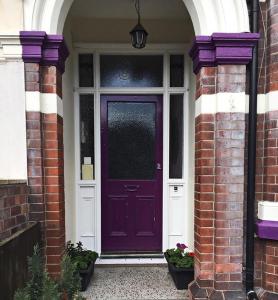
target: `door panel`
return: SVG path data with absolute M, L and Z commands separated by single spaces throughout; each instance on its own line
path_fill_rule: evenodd
M 162 95 L 142 95 L 138 96 L 130 95 L 101 95 L 101 128 L 102 180 L 102 252 L 132 252 L 161 251 L 162 243 L 162 138 Z

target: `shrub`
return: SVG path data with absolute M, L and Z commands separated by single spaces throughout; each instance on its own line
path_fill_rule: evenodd
M 174 248 L 166 250 L 166 255 L 168 256 L 169 262 L 176 266 L 174 267 L 181 268 L 192 268 L 194 265 L 194 253 L 192 252 L 186 252 L 185 249 L 188 248 L 185 244 L 182 244 L 178 243 L 177 246 L 177 248 Z
M 74 244 L 69 241 L 67 244 L 66 251 L 67 254 L 70 258 L 72 262 L 76 267 L 79 270 L 83 270 L 88 268 L 91 263 L 95 261 L 98 257 L 98 253 L 97 253 L 93 251 L 84 249 L 82 243 L 80 242 L 79 241 L 75 247 Z
M 44 268 L 44 265 L 42 257 L 41 252 L 38 245 L 35 245 L 32 257 L 28 257 L 28 270 L 30 279 L 29 280 L 24 288 L 17 290 L 14 296 L 14 300 L 58 300 L 62 299 L 73 300 L 80 300 L 85 299 L 79 294 L 80 286 L 80 279 L 75 263 L 74 265 L 68 255 L 64 255 L 62 261 L 62 268 L 61 277 L 59 281 L 54 281 L 48 274 Z

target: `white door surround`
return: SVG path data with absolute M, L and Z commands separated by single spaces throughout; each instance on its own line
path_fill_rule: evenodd
M 193 225 L 193 212 L 194 202 L 192 178 L 193 176 L 193 166 L 190 170 L 189 155 L 189 147 L 192 147 L 192 133 L 189 124 L 194 118 L 194 114 L 189 114 L 190 109 L 189 91 L 191 62 L 186 54 L 188 50 L 188 45 L 161 45 L 149 46 L 148 50 L 139 51 L 131 48 L 130 45 L 108 45 L 76 44 L 74 57 L 75 65 L 74 71 L 75 75 L 74 90 L 75 141 L 76 197 L 76 241 L 81 240 L 86 247 L 101 252 L 101 167 L 100 163 L 101 159 L 100 138 L 100 94 L 159 94 L 163 95 L 163 205 L 163 250 L 174 246 L 178 242 L 185 242 L 193 249 L 194 230 Z M 159 88 L 104 88 L 100 87 L 99 61 L 100 54 L 138 54 L 142 55 L 151 54 L 158 54 L 163 55 L 164 59 L 163 66 L 163 87 Z M 95 142 L 95 180 L 80 180 L 80 156 L 79 99 L 80 94 L 94 94 Z M 184 94 L 184 148 L 183 179 L 169 179 L 169 94 Z M 78 53 L 89 53 L 94 55 L 94 66 L 95 87 L 91 88 L 80 88 L 78 76 Z M 169 88 L 169 54 L 183 54 L 185 58 L 185 64 L 184 87 L 180 88 Z

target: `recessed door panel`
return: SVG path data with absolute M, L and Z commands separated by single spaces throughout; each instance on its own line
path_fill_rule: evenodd
M 108 222 L 110 231 L 109 235 L 112 237 L 123 236 L 128 236 L 127 226 L 128 220 L 127 221 L 128 215 L 128 201 L 127 197 L 123 196 L 124 197 L 118 196 L 108 196 L 109 200 L 108 199 L 109 207 L 109 218 L 107 218 L 106 222 Z
M 135 233 L 137 237 L 142 236 L 140 237 L 147 236 L 155 236 L 155 217 L 156 219 L 155 212 L 155 197 L 151 196 L 138 196 L 137 195 L 136 200 L 135 221 L 136 219 L 135 228 Z M 140 216 L 144 216 L 144 221 L 143 223 Z
M 162 243 L 162 95 L 157 95 L 101 95 L 101 116 L 102 194 L 102 252 L 130 252 L 161 251 Z

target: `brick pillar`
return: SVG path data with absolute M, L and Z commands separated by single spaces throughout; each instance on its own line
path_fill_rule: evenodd
M 26 116 L 27 146 L 27 162 L 28 176 L 29 194 L 28 198 L 29 206 L 29 221 L 39 221 L 40 223 L 44 234 L 45 212 L 44 189 L 43 175 L 44 177 L 43 158 L 42 134 L 41 111 L 34 111 L 31 107 L 27 107 Z M 40 100 L 39 96 L 40 90 L 40 67 L 38 63 L 25 63 L 25 84 L 26 98 L 32 98 L 32 102 L 36 101 L 38 106 Z
M 27 121 L 28 174 L 28 181 L 31 188 L 31 192 L 29 197 L 30 207 L 30 219 L 40 221 L 43 226 L 43 239 L 45 250 L 47 269 L 52 276 L 58 276 L 60 272 L 60 263 L 65 244 L 65 219 L 64 196 L 64 164 L 63 141 L 62 93 L 62 74 L 64 71 L 64 63 L 68 53 L 62 36 L 58 35 L 48 35 L 44 32 L 21 32 L 21 42 L 23 46 L 23 59 L 25 63 L 26 99 Z
M 260 21 L 260 31 L 261 35 L 259 45 L 259 72 L 258 101 L 257 146 L 257 155 L 256 174 L 257 178 L 256 193 L 256 201 L 278 201 L 278 187 L 277 189 L 278 177 L 278 108 L 277 104 L 278 90 L 278 79 L 277 72 L 278 66 L 277 55 L 278 17 L 277 19 L 278 9 L 278 0 L 260 3 L 261 10 Z M 263 239 L 256 237 L 255 270 L 256 279 L 255 283 L 260 295 L 260 299 L 278 299 L 278 237 L 275 239 Z
M 42 113 L 43 141 L 44 173 L 45 198 L 46 232 L 46 236 L 45 240 L 46 244 L 47 268 L 52 275 L 60 272 L 60 268 L 59 263 L 64 250 L 65 240 L 65 219 L 64 196 L 64 164 L 63 141 L 63 117 L 57 113 Z M 41 72 L 41 90 L 43 94 L 43 97 L 49 101 L 57 101 L 57 107 L 62 98 L 61 91 L 61 74 L 55 66 L 43 66 Z
M 246 66 L 218 66 L 217 83 L 216 93 L 223 93 L 219 98 L 229 97 L 230 105 L 228 109 L 232 112 L 217 112 L 215 123 L 215 210 L 215 255 L 214 259 L 215 263 L 215 279 L 214 286 L 215 290 L 242 290 L 243 246 L 243 213 L 244 191 L 245 129 L 245 111 L 240 109 L 236 100 L 238 94 L 245 93 Z M 240 99 L 245 105 L 244 94 Z M 229 96 L 224 94 L 229 92 Z M 233 96 L 235 101 L 233 104 Z
M 215 182 L 215 114 L 211 114 L 205 113 L 196 117 L 195 122 L 195 216 L 194 220 L 195 240 L 195 273 L 197 280 L 199 286 L 203 288 L 212 288 L 214 277 L 214 242 L 215 224 L 214 220 L 215 216 L 214 210 L 215 194 L 214 186 Z M 215 77 L 216 69 L 213 67 L 202 68 L 197 76 L 197 81 L 196 94 L 197 100 L 203 95 L 215 94 Z M 203 292 L 202 296 L 207 296 Z
M 243 287 L 243 273 L 244 255 L 243 251 L 244 227 L 244 218 L 243 214 L 244 194 L 245 131 L 246 127 L 246 64 L 251 60 L 252 48 L 259 36 L 250 34 L 214 34 L 210 37 L 198 37 L 190 53 L 194 63 L 194 70 L 197 75 L 196 100 L 195 105 L 196 109 L 195 146 L 195 250 L 196 254 L 195 267 L 195 279 L 189 288 L 190 299 L 228 299 L 232 295 L 238 299 L 245 299 L 245 293 Z M 249 39 L 248 43 L 242 42 L 245 38 Z M 244 57 L 238 56 L 239 51 Z

